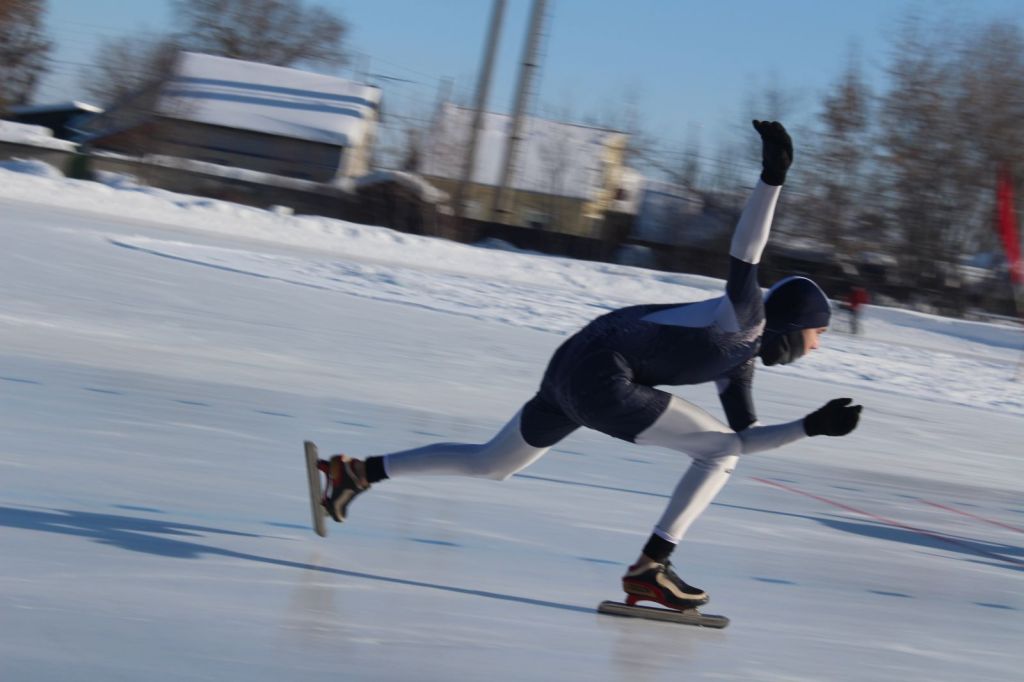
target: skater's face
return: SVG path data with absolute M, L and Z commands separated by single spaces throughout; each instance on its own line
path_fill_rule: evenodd
M 827 327 L 819 327 L 821 328 L 805 329 L 803 331 L 803 337 L 805 352 L 806 354 L 820 347 L 821 341 L 820 337 L 827 331 Z
M 825 327 L 804 329 L 797 329 L 783 333 L 773 332 L 767 334 L 762 339 L 762 343 L 759 353 L 763 363 L 767 366 L 784 365 L 794 362 L 808 353 L 820 347 L 821 343 L 820 336 L 828 329 Z

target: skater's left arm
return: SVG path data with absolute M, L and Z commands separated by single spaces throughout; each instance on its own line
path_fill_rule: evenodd
M 718 381 L 719 396 L 730 427 L 739 435 L 743 443 L 742 453 L 750 453 L 771 450 L 810 436 L 822 435 L 845 436 L 857 427 L 862 406 L 853 404 L 850 398 L 834 399 L 818 410 L 801 419 L 772 425 L 763 425 L 757 422 L 751 390 L 754 366 L 754 361 L 750 360 L 726 377 Z
M 852 432 L 858 424 L 862 406 L 852 404 L 851 398 L 838 398 L 831 401 L 814 412 L 801 419 L 774 425 L 761 425 L 756 422 L 738 434 L 742 442 L 742 452 L 746 454 L 774 449 L 809 436 L 827 435 L 832 436 L 845 436 Z
M 719 392 L 719 397 L 726 415 L 730 428 L 738 434 L 742 442 L 742 453 L 756 452 L 773 449 L 800 439 L 805 436 L 801 420 L 788 423 L 766 426 L 758 423 L 754 407 L 751 389 L 754 371 L 754 360 L 751 359 L 722 379 L 716 382 Z
M 716 381 L 719 397 L 730 428 L 737 432 L 743 431 L 756 422 L 756 415 L 751 392 L 754 369 L 754 360 L 750 359 L 728 375 Z

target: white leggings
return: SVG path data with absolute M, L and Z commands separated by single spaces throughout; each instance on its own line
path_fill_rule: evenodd
M 669 542 L 678 543 L 692 523 L 709 505 L 725 484 L 736 465 L 739 455 L 773 449 L 804 437 L 802 420 L 769 426 L 753 425 L 739 434 L 702 409 L 674 395 L 667 408 L 653 424 L 635 438 L 636 444 L 663 446 L 689 455 L 693 461 L 677 485 L 665 511 L 653 531 Z M 383 465 L 389 478 L 428 475 L 459 475 L 503 480 L 533 463 L 551 449 L 533 447 L 524 440 L 520 431 L 520 413 L 517 413 L 493 439 L 483 444 L 440 443 L 383 456 Z

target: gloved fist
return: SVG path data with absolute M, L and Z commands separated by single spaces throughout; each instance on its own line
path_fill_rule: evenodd
M 787 171 L 793 161 L 793 148 L 791 138 L 781 123 L 753 120 L 753 125 L 762 138 L 762 171 L 761 178 L 766 184 L 779 186 L 784 183 Z
M 824 406 L 804 418 L 803 423 L 805 433 L 809 436 L 823 435 L 834 436 L 843 436 L 848 434 L 857 426 L 862 408 L 862 405 L 851 405 L 853 399 L 847 398 L 838 398 L 830 401 Z

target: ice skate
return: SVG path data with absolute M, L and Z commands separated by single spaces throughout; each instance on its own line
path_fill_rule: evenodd
M 597 607 L 597 612 L 609 615 L 620 615 L 648 621 L 663 621 L 706 628 L 725 628 L 730 624 L 726 616 L 700 612 L 696 607 L 708 602 L 708 596 L 704 591 L 686 584 L 679 578 L 669 562 L 645 561 L 631 566 L 623 578 L 623 588 L 626 592 L 626 602 L 602 601 Z M 637 601 L 652 601 L 659 606 L 638 606 Z
M 640 601 L 651 601 L 670 609 L 681 611 L 694 608 L 708 602 L 709 596 L 701 589 L 688 585 L 673 571 L 670 561 L 663 562 L 640 563 L 631 567 L 623 577 L 623 589 L 627 594 L 626 605 L 633 606 Z
M 339 523 L 345 520 L 348 506 L 356 496 L 368 489 L 371 485 L 366 481 L 363 461 L 339 454 L 333 456 L 328 460 L 318 460 L 318 469 L 326 475 L 327 485 L 322 498 L 322 504 L 332 518 Z
M 728 626 L 730 620 L 723 615 L 706 614 L 699 611 L 697 607 L 707 602 L 709 598 L 705 592 L 687 584 L 676 575 L 668 561 L 663 563 L 650 561 L 631 566 L 623 578 L 623 587 L 627 595 L 625 603 L 612 601 L 601 602 L 597 609 L 599 613 L 610 615 L 668 622 L 720 629 Z M 637 606 L 638 601 L 654 601 L 661 607 Z

